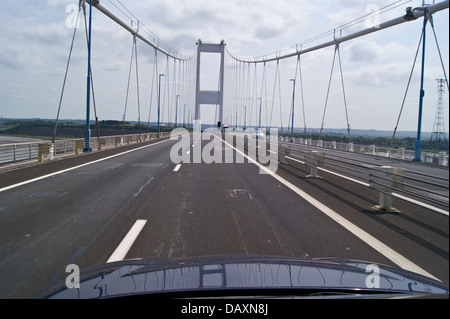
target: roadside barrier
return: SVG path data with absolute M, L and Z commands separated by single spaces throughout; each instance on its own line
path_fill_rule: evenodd
M 69 154 L 79 155 L 84 147 L 85 139 L 68 139 L 66 140 L 56 140 L 54 144 L 50 142 L 38 142 L 18 143 L 6 144 L 0 145 L 0 165 L 3 164 L 28 160 L 36 160 L 39 162 L 43 162 L 53 160 L 54 156 Z M 91 148 L 94 149 L 101 150 L 110 147 L 118 147 L 131 144 L 132 143 L 140 143 L 157 139 L 157 133 L 142 133 L 138 134 L 124 135 L 117 136 L 91 137 Z M 160 138 L 165 138 L 170 137 L 170 132 L 160 132 Z

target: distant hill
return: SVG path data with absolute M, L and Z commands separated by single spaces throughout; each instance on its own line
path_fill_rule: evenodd
M 49 124 L 54 126 L 55 120 L 53 119 L 25 118 L 0 118 L 0 134 L 3 134 L 1 128 L 5 123 L 18 124 L 29 122 L 42 123 L 40 125 Z M 374 137 L 392 137 L 393 131 L 369 129 L 351 129 L 351 136 Z M 58 121 L 60 128 L 64 127 L 64 124 L 70 124 L 74 127 L 74 124 L 79 124 L 81 129 L 85 124 L 85 120 L 77 119 L 64 119 Z M 347 135 L 347 130 L 338 128 L 324 128 L 322 133 L 328 134 Z M 417 133 L 416 131 L 396 131 L 396 138 L 416 137 Z M 115 126 L 114 128 L 121 128 L 122 122 L 113 120 L 108 120 L 104 121 L 99 121 L 105 129 L 107 124 Z M 307 131 L 310 134 L 319 134 L 320 130 L 319 128 L 308 128 Z M 431 137 L 431 132 L 421 132 L 422 139 L 426 140 Z M 127 121 L 126 125 L 133 126 L 137 125 L 137 121 Z M 303 128 L 294 128 L 294 132 L 303 132 Z M 158 124 L 151 122 L 149 127 L 154 127 Z M 215 125 L 203 124 L 204 128 L 213 126 Z M 147 127 L 147 123 L 141 122 L 142 126 Z M 91 121 L 91 125 L 95 125 L 95 121 Z M 284 128 L 286 132 L 288 128 Z
M 382 130 L 368 129 L 351 129 L 350 133 L 351 136 L 374 137 L 381 137 L 392 138 L 393 131 Z M 412 137 L 416 138 L 418 132 L 414 131 L 397 131 L 395 135 L 396 138 L 401 138 Z M 323 128 L 323 133 L 327 134 L 346 135 L 348 134 L 346 129 L 337 129 L 335 128 L 327 129 Z M 422 139 L 428 140 L 431 136 L 431 132 L 421 132 Z M 320 129 L 316 128 L 308 129 L 308 133 L 315 133 L 319 135 Z M 295 129 L 294 127 L 294 132 L 303 132 L 303 128 L 301 129 Z
M 53 137 L 55 126 L 55 120 L 29 119 L 3 119 L 2 123 L 0 123 L 0 134 L 4 135 L 25 136 Z M 130 134 L 142 132 L 155 132 L 157 128 L 144 125 L 132 124 L 128 122 L 114 121 L 99 121 L 99 136 L 108 136 L 126 134 Z M 84 138 L 85 130 L 85 125 L 83 121 L 77 120 L 62 120 L 57 123 L 56 137 L 63 138 Z M 97 129 L 95 122 L 91 122 L 91 137 L 97 137 Z M 161 130 L 166 130 L 167 128 L 162 127 Z
M 389 147 L 391 142 L 393 131 L 387 131 L 370 129 L 366 130 L 362 129 L 352 129 L 349 139 L 347 129 L 324 129 L 322 133 L 321 139 L 331 141 L 335 141 L 343 143 L 352 142 L 356 144 L 367 145 L 376 145 L 382 147 Z M 41 119 L 20 119 L 2 118 L 0 121 L 0 134 L 14 136 L 37 137 L 53 137 L 55 125 L 55 120 Z M 99 122 L 99 136 L 108 136 L 126 134 L 134 134 L 140 132 L 157 132 L 156 123 L 150 123 L 150 126 L 131 121 L 124 122 L 113 120 L 104 120 Z M 58 120 L 58 123 L 56 138 L 84 138 L 85 130 L 85 121 L 76 119 Z M 416 132 L 410 131 L 397 131 L 395 137 L 393 147 L 396 148 L 404 147 L 405 149 L 414 150 L 415 146 Z M 449 151 L 448 137 L 446 142 L 430 142 L 431 132 L 422 132 L 423 150 L 436 151 Z M 295 128 L 294 133 L 298 137 L 317 139 L 320 132 L 319 128 L 309 128 L 306 133 L 303 133 L 303 128 Z M 97 128 L 94 121 L 91 121 L 91 137 L 97 137 Z M 161 131 L 170 131 L 173 126 L 169 126 L 161 125 Z M 211 124 L 202 124 L 202 129 L 215 126 Z M 284 135 L 290 135 L 286 128 L 282 133 Z

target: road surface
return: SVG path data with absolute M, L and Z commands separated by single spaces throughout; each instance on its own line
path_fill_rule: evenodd
M 344 178 L 322 171 L 320 179 L 308 178 L 309 168 L 297 161 L 288 159 L 286 164 L 279 164 L 276 175 L 260 174 L 259 166 L 247 160 L 241 164 L 172 163 L 169 151 L 177 141 L 165 139 L 96 152 L 0 173 L 0 298 L 34 298 L 66 277 L 65 269 L 68 264 L 77 264 L 81 270 L 119 258 L 168 258 L 226 254 L 262 254 L 305 258 L 336 257 L 363 260 L 416 270 L 445 282 L 449 283 L 448 242 L 449 223 L 446 216 L 402 200 L 394 201 L 399 213 L 379 213 L 372 208 L 378 203 L 378 193 L 374 190 Z M 223 145 L 222 152 L 235 152 L 229 145 Z M 127 242 L 127 234 L 137 229 L 135 236 Z

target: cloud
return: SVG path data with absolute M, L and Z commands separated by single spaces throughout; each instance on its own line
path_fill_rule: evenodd
M 260 25 L 256 27 L 254 32 L 254 36 L 261 40 L 268 40 L 273 38 L 282 36 L 283 35 L 283 31 L 285 27 L 285 21 L 279 16 L 275 16 L 269 21 L 271 22 L 263 25 Z
M 247 44 L 264 44 L 265 41 L 276 38 L 287 38 L 300 28 L 306 27 L 312 13 L 318 6 L 305 1 L 286 1 L 276 2 L 267 0 L 259 1 L 254 0 L 248 1 L 183 1 L 179 0 L 171 1 L 155 0 L 150 11 L 147 4 L 141 1 L 137 2 L 131 1 L 126 3 L 128 7 L 141 8 L 133 11 L 138 12 L 137 17 L 146 23 L 147 27 L 154 31 L 159 37 L 176 49 L 184 45 L 176 42 L 179 38 L 180 33 L 184 34 L 188 39 L 196 39 L 200 38 L 205 42 L 218 42 L 223 39 L 227 42 L 232 42 L 236 47 Z
M 396 85 L 399 83 L 405 83 L 406 86 L 410 71 L 411 66 L 406 62 L 401 63 L 387 63 L 380 65 L 368 65 L 360 67 L 352 71 L 346 72 L 345 77 L 346 79 L 359 86 L 375 87 L 380 88 Z
M 405 58 L 411 56 L 412 59 L 413 57 L 410 52 L 414 52 L 414 48 L 402 44 L 396 41 L 391 41 L 383 45 L 372 39 L 360 38 L 354 40 L 345 47 L 343 54 L 347 57 L 347 61 L 351 63 L 373 63 L 381 61 L 385 62 L 396 61 L 403 62 Z
M 149 38 L 158 36 L 165 43 L 183 55 L 194 56 L 198 37 L 207 43 L 225 40 L 228 50 L 235 56 L 259 57 L 281 52 L 286 53 L 295 49 L 295 45 L 366 14 L 366 9 L 374 0 L 325 0 L 321 1 L 291 0 L 274 1 L 270 0 L 154 0 L 150 1 L 134 0 L 103 0 L 102 4 L 127 23 L 136 16 L 149 30 L 141 25 L 140 32 Z M 4 9 L 0 11 L 0 26 L 5 32 L 0 33 L 0 75 L 3 84 L 0 90 L 0 104 L 11 106 L 3 116 L 54 116 L 69 52 L 73 31 L 65 24 L 73 12 L 66 11 L 68 5 L 77 5 L 79 0 L 4 0 Z M 389 105 L 400 99 L 404 91 L 420 35 L 421 22 L 417 21 L 341 44 L 341 55 L 349 106 L 369 103 L 370 98 L 378 97 Z M 92 64 L 100 117 L 121 118 L 123 110 L 132 46 L 132 35 L 94 8 Z M 335 48 L 331 47 L 301 55 L 305 99 L 308 106 L 307 115 L 311 117 L 316 112 L 321 115 Z M 64 110 L 72 117 L 83 118 L 87 54 L 83 14 L 74 45 L 64 100 Z M 151 90 L 146 90 L 152 83 L 154 49 L 138 40 L 139 80 L 142 104 L 149 104 Z M 296 57 L 281 61 L 282 100 L 287 106 L 282 119 L 287 120 L 292 90 L 291 78 L 296 70 Z M 435 82 L 440 70 L 439 60 L 433 58 L 433 43 L 427 53 L 427 76 L 432 80 L 426 96 L 434 103 Z M 448 61 L 448 12 L 435 17 L 436 29 L 445 61 Z M 274 85 L 275 63 L 267 63 L 268 98 L 271 98 Z M 335 65 L 332 90 L 340 88 L 339 68 Z M 167 60 L 162 54 L 158 54 L 158 72 L 165 72 Z M 261 90 L 263 64 L 257 65 L 257 93 Z M 235 65 L 227 58 L 227 81 L 233 77 Z M 333 35 L 328 34 L 315 42 L 304 44 L 304 48 L 331 40 Z M 395 11 L 395 17 L 404 14 L 404 5 L 388 13 L 389 18 Z M 393 0 L 376 0 L 380 8 Z M 136 91 L 132 89 L 130 95 L 130 106 Z M 189 71 L 195 74 L 195 59 Z M 170 75 L 173 79 L 172 59 L 170 60 Z M 236 92 L 226 91 L 228 99 Z M 408 5 L 415 6 L 419 0 L 415 0 Z M 379 106 L 370 102 L 374 111 Z M 134 69 L 131 85 L 135 85 Z M 345 35 L 355 29 L 345 29 Z M 342 102 L 339 90 L 337 102 Z M 195 82 L 191 82 L 190 91 L 194 88 Z M 366 27 L 364 23 L 356 28 Z M 372 118 L 367 125 L 372 125 Z

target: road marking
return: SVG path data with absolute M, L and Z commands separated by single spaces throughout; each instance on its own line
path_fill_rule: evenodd
M 322 203 L 280 176 L 236 148 L 225 141 L 223 142 L 248 159 L 248 161 L 253 163 L 268 174 L 290 189 L 329 217 L 352 233 L 373 248 L 397 265 L 402 268 L 440 281 L 440 280 L 392 249 L 388 246 L 357 226 L 352 223 Z
M 147 221 L 148 220 L 137 220 L 130 230 L 119 245 L 114 252 L 110 257 L 107 262 L 108 263 L 123 260 L 136 239 L 142 230 L 145 225 Z
M 326 172 L 340 177 L 360 184 L 368 187 L 371 185 L 353 178 L 328 170 L 320 167 L 318 167 L 318 169 Z M 306 164 L 305 162 L 291 157 L 290 156 L 286 156 L 286 158 L 300 163 L 302 164 Z
M 180 169 L 181 165 L 182 164 L 177 164 L 173 171 L 176 172 Z
M 449 212 L 444 210 L 425 203 L 423 203 L 417 200 L 412 199 L 400 194 L 393 192 L 392 195 L 393 196 L 397 197 L 406 201 L 408 201 L 412 203 L 437 212 L 446 216 L 449 216 Z
M 163 141 L 158 142 L 148 145 L 144 146 L 131 150 L 120 153 L 103 158 L 76 166 L 66 169 L 45 175 L 32 179 L 15 184 L 1 188 L 0 189 L 0 193 L 5 191 L 25 185 L 31 183 L 44 179 L 57 175 L 73 170 L 86 166 L 107 160 L 113 158 L 126 154 L 140 150 L 149 147 L 169 141 L 170 140 L 165 140 Z

